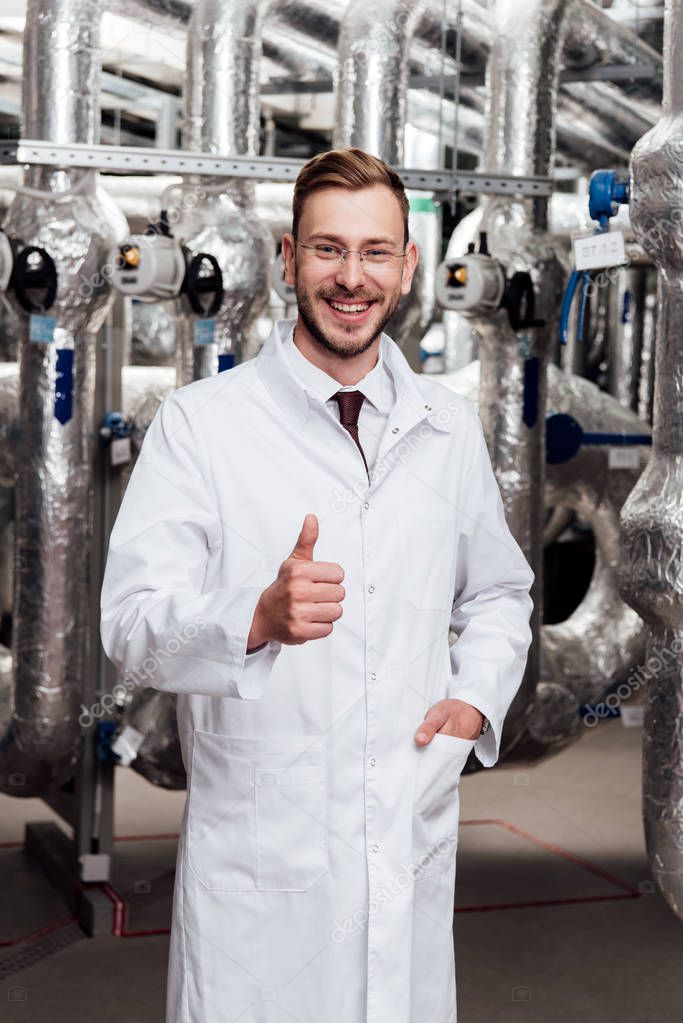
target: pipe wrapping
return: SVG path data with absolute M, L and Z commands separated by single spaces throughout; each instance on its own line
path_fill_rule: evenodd
M 14 694 L 10 720 L 0 743 L 0 788 L 16 796 L 31 796 L 70 779 L 80 748 L 79 706 L 89 686 L 90 549 L 93 513 L 93 465 L 97 449 L 94 421 L 95 336 L 104 319 L 111 293 L 100 272 L 105 253 L 126 231 L 125 221 L 112 213 L 110 201 L 99 192 L 93 173 L 34 168 L 27 174 L 31 187 L 49 190 L 43 197 L 18 193 L 11 205 L 4 226 L 9 235 L 47 250 L 57 265 L 58 291 L 49 315 L 54 318 L 54 337 L 49 344 L 30 340 L 28 314 L 11 298 L 20 323 L 20 345 L 15 472 L 16 527 L 15 532 L 13 635 Z M 28 0 L 24 44 L 24 129 L 33 137 L 64 143 L 96 143 L 99 125 L 99 28 L 102 0 L 53 0 L 47 7 L 36 0 Z M 62 394 L 71 394 L 71 414 L 66 397 L 60 419 L 55 413 L 58 371 Z
M 681 330 L 683 304 L 683 85 L 679 71 L 683 54 L 683 0 L 668 0 L 665 9 L 664 42 L 664 99 L 662 120 L 635 146 L 631 166 L 631 217 L 636 237 L 659 269 L 656 334 L 652 456 L 648 467 L 622 510 L 622 554 L 619 570 L 621 594 L 646 620 L 650 626 L 649 649 L 666 661 L 649 691 L 646 704 L 643 773 L 644 819 L 646 842 L 654 876 L 672 910 L 683 919 L 683 745 L 680 737 L 683 726 L 683 506 L 683 337 Z
M 196 343 L 197 316 L 190 313 L 185 301 L 178 302 L 177 386 L 217 373 L 219 355 L 231 354 L 236 364 L 241 361 L 253 324 L 267 304 L 270 266 L 275 252 L 270 233 L 254 212 L 254 185 L 248 181 L 204 178 L 200 181 L 188 181 L 173 212 L 174 233 L 195 253 L 202 252 L 215 256 L 222 271 L 224 295 L 221 307 L 214 316 L 214 338 L 207 343 Z M 187 81 L 183 143 L 186 149 L 230 155 L 255 155 L 258 148 L 259 112 L 259 69 L 262 28 L 267 6 L 264 0 L 245 0 L 229 5 L 217 0 L 199 0 L 193 10 L 187 37 Z
M 571 460 L 546 467 L 545 508 L 573 509 L 592 527 L 596 544 L 596 562 L 589 588 L 580 604 L 564 622 L 542 626 L 540 637 L 539 680 L 524 733 L 519 739 L 531 738 L 536 746 L 559 748 L 577 737 L 580 728 L 579 704 L 597 702 L 614 682 L 625 681 L 644 658 L 646 631 L 643 621 L 619 595 L 616 575 L 619 553 L 619 511 L 649 458 L 648 446 L 638 447 L 639 467 L 635 469 L 610 469 L 606 446 L 584 446 Z M 570 414 L 586 432 L 626 434 L 649 434 L 645 423 L 590 381 L 569 375 L 552 364 L 548 366 L 548 411 Z M 476 404 L 479 399 L 481 365 L 477 360 L 461 370 L 438 378 L 446 385 Z

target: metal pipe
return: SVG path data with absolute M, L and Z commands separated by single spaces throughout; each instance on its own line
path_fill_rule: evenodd
M 652 458 L 622 511 L 622 547 L 619 575 L 622 595 L 650 624 L 646 665 L 654 676 L 647 688 L 643 744 L 643 788 L 645 837 L 653 875 L 672 910 L 683 919 L 683 631 L 683 518 L 681 514 L 681 493 L 683 489 L 683 334 L 680 328 L 683 316 L 683 229 L 680 218 L 683 195 L 683 80 L 679 74 L 683 55 L 683 0 L 666 0 L 664 30 L 664 92 L 663 115 L 657 126 L 640 140 L 633 152 L 631 167 L 631 219 L 637 238 L 659 268 L 658 287 Z
M 11 299 L 20 324 L 18 431 L 15 443 L 16 481 L 15 575 L 13 629 L 14 701 L 0 744 L 0 789 L 17 796 L 33 796 L 70 779 L 80 751 L 79 705 L 92 693 L 89 658 L 90 554 L 93 508 L 93 466 L 98 453 L 94 424 L 94 380 L 96 332 L 103 322 L 112 295 L 100 272 L 106 251 L 124 235 L 127 226 L 98 187 L 92 172 L 33 168 L 26 175 L 33 191 L 16 195 L 3 226 L 10 235 L 47 250 L 57 266 L 58 290 L 49 314 L 54 320 L 51 344 L 32 341 L 28 311 Z M 62 143 L 96 143 L 99 126 L 99 27 L 103 0 L 28 0 L 24 39 L 23 80 L 24 127 L 34 137 Z M 58 372 L 65 403 L 57 401 Z
M 233 363 L 241 362 L 253 323 L 267 304 L 270 268 L 275 249 L 269 232 L 254 213 L 254 185 L 248 181 L 203 179 L 188 183 L 174 211 L 174 230 L 191 251 L 208 253 L 216 258 L 223 277 L 224 297 L 219 311 L 213 316 L 213 341 L 197 334 L 198 316 L 191 314 L 184 302 L 178 303 L 177 385 L 217 373 L 222 355 Z M 259 112 L 259 70 L 262 29 L 268 3 L 263 0 L 243 0 L 229 5 L 222 0 L 197 0 L 190 20 L 187 39 L 187 88 L 185 98 L 184 146 L 191 150 L 232 155 L 255 155 L 258 150 Z
M 605 106 L 602 98 L 611 87 L 602 82 L 563 85 L 561 96 L 560 129 L 558 140 L 562 151 L 581 166 L 591 168 L 604 163 L 625 162 L 624 143 L 609 141 L 615 133 L 626 137 L 633 124 L 634 116 L 632 97 L 625 97 L 621 89 L 613 88 L 615 103 Z M 332 9 L 326 0 L 278 0 L 264 28 L 264 53 L 297 75 L 306 71 L 316 77 L 333 74 L 334 60 L 344 8 Z M 566 7 L 569 17 L 566 60 L 585 69 L 596 63 L 652 64 L 657 71 L 661 66 L 661 57 L 626 28 L 615 24 L 603 11 L 585 0 L 570 0 Z M 464 26 L 462 44 L 463 66 L 470 75 L 483 71 L 491 43 L 493 22 L 490 13 L 474 0 L 463 0 Z M 438 51 L 440 43 L 441 18 L 423 3 L 408 52 L 411 69 L 418 73 L 437 75 L 441 72 Z M 109 0 L 108 8 L 137 19 L 144 15 L 167 30 L 181 32 L 185 30 L 192 9 L 190 5 L 174 0 L 172 4 L 162 0 Z M 610 136 L 601 147 L 600 135 L 590 117 L 592 103 L 582 110 L 575 102 L 581 90 L 588 95 L 597 94 L 596 105 L 602 104 L 606 111 L 605 131 Z M 638 82 L 631 88 L 659 102 L 659 85 L 656 76 L 654 83 Z M 565 109 L 565 91 L 576 99 Z M 451 61 L 444 68 L 449 75 L 455 73 Z M 628 147 L 636 141 L 639 132 L 631 135 Z M 438 113 L 438 95 L 433 97 Z
M 333 148 L 356 146 L 394 165 L 403 164 L 407 84 L 407 60 L 409 45 L 425 0 L 407 7 L 404 0 L 351 0 L 342 19 L 339 36 L 338 67 L 335 82 L 335 125 L 333 133 Z M 425 286 L 431 290 L 429 278 L 434 269 L 432 254 L 435 242 L 432 230 L 428 238 L 420 228 L 433 228 L 435 211 L 432 203 L 431 215 L 426 218 L 413 217 L 411 226 L 430 251 L 425 251 L 427 262 L 419 261 L 413 286 L 409 294 L 403 296 L 385 329 L 403 349 L 414 370 L 419 367 L 418 344 L 427 326 L 420 315 L 426 303 L 424 296 Z M 432 163 L 439 163 L 438 148 L 431 147 Z
M 557 317 L 565 276 L 559 247 L 548 232 L 548 199 L 519 200 L 507 198 L 493 199 L 485 206 L 482 225 L 488 236 L 491 254 L 511 273 L 521 271 L 532 275 L 537 301 L 536 317 L 544 325 L 514 332 L 502 311 L 487 320 L 479 320 L 481 372 L 480 411 L 509 526 L 535 573 L 531 625 L 533 641 L 524 678 L 508 714 L 503 742 L 508 749 L 523 733 L 534 702 L 539 675 L 540 632 L 542 616 L 543 531 L 544 509 L 537 497 L 545 482 L 545 418 L 547 391 L 547 366 L 557 338 Z M 559 71 L 567 36 L 568 7 L 560 0 L 499 0 L 496 8 L 495 35 L 487 67 L 488 97 L 485 168 L 488 173 L 549 176 L 553 172 Z
M 522 742 L 533 746 L 535 755 L 546 749 L 558 748 L 579 737 L 579 708 L 582 703 L 596 704 L 614 683 L 625 684 L 644 657 L 646 630 L 644 622 L 619 596 L 616 579 L 619 544 L 619 511 L 647 462 L 649 450 L 645 445 L 638 447 L 638 467 L 616 471 L 609 469 L 609 447 L 601 445 L 582 446 L 573 458 L 547 467 L 543 507 L 576 511 L 590 526 L 595 537 L 596 561 L 588 591 L 573 612 L 561 623 L 542 626 L 540 634 L 540 680 Z M 553 412 L 571 415 L 586 433 L 634 434 L 648 435 L 647 425 L 588 380 L 569 375 L 552 364 L 548 367 L 548 406 Z M 440 382 L 477 404 L 480 392 L 481 362 L 475 361 L 459 371 L 439 376 Z

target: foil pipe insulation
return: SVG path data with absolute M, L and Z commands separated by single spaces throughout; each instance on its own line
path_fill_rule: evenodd
M 145 303 L 133 300 L 131 314 L 131 360 L 134 365 L 157 366 L 175 365 L 176 351 L 176 319 L 166 303 Z
M 433 321 L 436 304 L 435 293 L 436 271 L 440 259 L 442 228 L 441 204 L 436 202 L 432 193 L 423 191 L 407 190 L 409 202 L 409 232 L 411 240 L 417 244 L 419 255 L 418 267 L 414 276 L 410 295 L 402 297 L 402 301 L 409 298 L 411 307 L 416 302 L 418 306 L 418 315 L 411 332 L 404 340 L 403 351 L 414 370 L 418 371 L 420 367 L 419 345 Z M 405 128 L 405 156 L 407 165 L 436 169 L 441 166 L 438 137 L 407 124 Z M 397 311 L 401 313 L 401 303 Z
M 683 919 L 683 664 L 683 390 L 683 226 L 680 219 L 683 200 L 683 81 L 679 73 L 683 54 L 683 0 L 668 0 L 665 9 L 664 38 L 664 114 L 655 128 L 641 139 L 633 151 L 631 169 L 631 217 L 636 236 L 659 270 L 657 309 L 652 456 L 647 468 L 622 510 L 622 542 L 619 579 L 622 596 L 647 620 L 650 630 L 648 648 L 649 660 L 660 660 L 655 684 L 648 688 L 644 722 L 643 793 L 645 839 L 653 875 L 672 910 Z
M 506 745 L 513 745 L 526 729 L 539 678 L 544 511 L 537 492 L 544 489 L 547 366 L 557 338 L 559 309 L 566 273 L 560 244 L 549 234 L 548 198 L 520 199 L 495 196 L 485 206 L 481 225 L 488 237 L 490 254 L 511 274 L 519 271 L 530 275 L 537 299 L 535 316 L 540 325 L 515 334 L 504 312 L 473 320 L 480 336 L 479 354 L 482 364 L 479 407 L 509 526 L 536 575 L 531 592 L 534 605 L 530 623 L 533 638 L 525 674 L 506 721 Z M 496 9 L 495 33 L 487 67 L 488 95 L 485 172 L 550 177 L 554 166 L 558 81 L 567 32 L 567 6 L 558 0 L 499 0 Z
M 14 691 L 10 715 L 0 742 L 0 789 L 16 796 L 33 796 L 68 780 L 78 759 L 81 737 L 78 715 L 81 702 L 88 702 L 90 671 L 89 620 L 91 603 L 90 552 L 93 511 L 93 467 L 98 449 L 94 418 L 96 333 L 103 321 L 112 295 L 101 271 L 106 251 L 124 235 L 128 225 L 99 188 L 93 172 L 32 167 L 26 174 L 31 191 L 18 191 L 3 225 L 8 234 L 49 252 L 57 269 L 57 293 L 48 316 L 30 316 L 12 294 L 11 303 L 20 323 L 17 435 L 14 446 L 16 515 L 13 635 Z M 24 129 L 28 136 L 66 144 L 98 142 L 100 49 L 98 45 L 101 0 L 28 0 L 24 41 L 23 77 Z
M 530 481 L 543 480 L 545 467 L 544 440 L 546 368 L 554 350 L 557 333 L 556 312 L 566 271 L 565 254 L 549 235 L 548 204 L 546 200 L 492 200 L 486 205 L 483 220 L 492 254 L 509 270 L 529 271 L 542 304 L 536 314 L 545 326 L 516 337 L 500 314 L 479 325 L 481 357 L 485 367 L 482 373 L 480 407 L 510 526 L 535 570 L 533 632 L 535 639 L 523 684 L 511 709 L 508 740 L 522 733 L 539 675 L 538 643 L 541 617 L 543 516 Z M 586 5 L 531 0 L 525 4 L 500 2 L 496 9 L 495 36 L 487 71 L 489 94 L 487 129 L 486 169 L 491 172 L 547 176 L 553 171 L 559 71 L 562 56 L 576 40 L 576 11 L 586 11 Z
M 619 268 L 610 283 L 611 302 L 610 315 L 611 328 L 609 338 L 607 374 L 607 390 L 625 407 L 638 411 L 641 376 L 646 369 L 643 363 L 643 335 L 646 312 L 648 273 L 646 267 Z
M 207 253 L 216 259 L 222 275 L 223 297 L 219 310 L 203 325 L 196 315 L 189 315 L 184 301 L 178 304 L 177 386 L 205 377 L 241 361 L 252 325 L 267 305 L 271 264 L 275 252 L 269 230 L 254 213 L 254 186 L 250 181 L 237 179 L 229 181 L 207 178 L 188 180 L 173 207 L 173 232 L 191 251 Z M 258 151 L 259 111 L 259 72 L 263 24 L 268 5 L 267 0 L 243 0 L 229 5 L 219 0 L 198 0 L 192 11 L 187 37 L 187 80 L 183 145 L 187 150 L 234 155 L 255 155 Z
M 404 0 L 351 0 L 343 16 L 339 33 L 338 66 L 335 84 L 335 124 L 333 132 L 333 148 L 358 147 L 393 165 L 402 165 L 404 156 L 404 136 L 406 121 L 407 63 L 409 45 L 421 11 L 422 4 L 407 6 Z M 395 312 L 385 329 L 402 347 L 414 369 L 419 368 L 418 345 L 424 330 L 419 330 L 424 304 L 422 296 L 425 267 L 418 262 L 415 284 L 407 295 L 403 295 Z M 432 159 L 438 165 L 440 154 L 433 149 Z
M 596 562 L 589 588 L 580 604 L 564 622 L 541 626 L 539 681 L 525 732 L 519 741 L 530 741 L 538 748 L 564 745 L 578 734 L 580 723 L 578 708 L 583 703 L 596 703 L 615 682 L 626 681 L 644 658 L 646 630 L 643 620 L 619 596 L 616 575 L 619 556 L 619 511 L 647 463 L 650 448 L 638 446 L 638 468 L 610 468 L 608 447 L 599 444 L 582 447 L 574 457 L 563 463 L 547 466 L 543 507 L 572 509 L 592 528 L 596 547 Z M 589 381 L 570 376 L 551 364 L 548 368 L 548 408 L 554 413 L 569 413 L 587 433 L 649 434 L 646 424 Z M 441 375 L 438 380 L 478 405 L 481 364 L 477 360 L 460 371 Z
M 656 288 L 647 287 L 643 312 L 641 355 L 641 368 L 638 398 L 638 414 L 640 418 L 651 424 L 653 419 L 655 346 L 656 312 Z
M 606 124 L 593 116 L 586 117 L 586 110 L 579 102 L 563 94 L 562 107 L 558 115 L 558 144 L 562 153 L 575 164 L 590 170 L 599 165 L 627 164 L 631 146 L 640 134 L 636 129 L 630 137 L 627 150 L 605 139 Z M 282 64 L 283 71 L 315 77 L 328 77 L 334 81 L 338 74 L 334 50 L 324 41 L 315 37 L 316 23 L 310 26 L 310 35 L 290 27 L 277 29 L 273 18 L 264 31 L 264 52 Z M 454 138 L 456 108 L 453 102 L 426 90 L 408 89 L 406 123 L 439 135 L 439 111 L 441 107 L 441 129 L 444 139 Z M 485 100 L 482 91 L 462 83 L 458 111 L 458 149 L 480 157 L 483 149 L 483 124 Z M 430 35 L 424 31 L 420 40 L 412 38 L 409 63 L 411 73 L 438 76 L 442 70 L 440 30 Z M 468 73 L 483 67 L 490 42 L 490 32 L 485 38 L 489 41 L 473 54 L 467 19 L 475 15 L 466 4 L 464 9 L 463 64 Z M 620 97 L 615 88 L 616 130 L 623 138 L 633 121 L 633 113 L 617 101 Z M 454 61 L 447 56 L 443 62 L 443 73 L 453 75 L 456 69 Z M 620 112 L 623 108 L 626 124 L 622 126 Z M 425 20 L 423 15 L 417 30 L 421 32 Z M 278 36 L 276 48 L 272 39 L 277 32 Z M 281 10 L 278 6 L 273 12 L 276 17 Z
M 263 36 L 264 53 L 294 75 L 335 76 L 331 68 L 339 38 L 339 28 L 344 6 L 332 10 L 326 0 L 278 0 L 273 5 Z M 662 59 L 633 33 L 613 24 L 608 17 L 593 4 L 575 2 L 572 6 L 565 63 L 584 68 L 596 63 L 653 63 L 658 69 Z M 594 123 L 584 127 L 584 112 L 574 102 L 568 110 L 559 112 L 559 142 L 571 159 L 592 169 L 598 164 L 613 163 L 617 151 L 609 149 L 607 140 L 601 147 Z M 492 42 L 492 15 L 474 0 L 463 0 L 462 54 L 464 66 L 471 74 L 483 69 Z M 412 68 L 418 73 L 439 75 L 441 67 L 441 16 L 429 5 L 422 4 L 409 55 Z M 171 4 L 163 0 L 109 0 L 107 8 L 136 20 L 147 18 L 167 31 L 184 33 L 193 7 L 179 0 Z M 618 102 L 616 97 L 603 128 L 609 133 L 616 129 L 626 134 L 633 122 L 633 112 L 628 102 Z M 651 87 L 638 82 L 634 87 L 648 95 L 652 93 Z M 610 89 L 603 83 L 589 83 L 586 88 Z M 448 60 L 445 72 L 453 73 Z M 631 144 L 636 141 L 637 133 L 631 136 Z

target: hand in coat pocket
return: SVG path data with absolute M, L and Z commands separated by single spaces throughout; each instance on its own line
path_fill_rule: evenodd
M 424 746 L 430 743 L 436 734 L 468 739 L 476 739 L 480 734 L 484 719 L 484 715 L 476 708 L 467 702 L 456 699 L 444 699 L 433 705 L 427 712 L 423 721 L 415 735 L 415 740 L 418 746 Z

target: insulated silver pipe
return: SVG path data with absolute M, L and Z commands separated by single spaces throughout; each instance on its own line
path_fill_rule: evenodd
M 394 165 L 403 164 L 403 135 L 406 118 L 406 100 L 409 45 L 420 15 L 420 3 L 406 5 L 404 0 L 351 0 L 342 18 L 339 36 L 333 147 L 357 146 Z
M 589 588 L 579 605 L 564 622 L 541 627 L 539 684 L 523 741 L 532 743 L 535 750 L 557 748 L 576 738 L 580 730 L 579 705 L 597 703 L 613 683 L 626 683 L 642 660 L 645 648 L 646 628 L 639 615 L 620 598 L 616 580 L 619 545 L 619 511 L 646 464 L 650 453 L 647 445 L 637 447 L 638 468 L 617 470 L 609 469 L 609 448 L 604 445 L 583 446 L 570 460 L 547 466 L 544 508 L 574 509 L 590 526 L 595 537 L 596 561 Z M 548 408 L 553 412 L 571 415 L 585 432 L 648 435 L 648 426 L 593 383 L 568 374 L 551 364 L 548 368 Z M 461 370 L 439 376 L 438 380 L 476 404 L 480 391 L 481 364 L 476 360 Z
M 543 504 L 537 500 L 545 479 L 545 426 L 547 365 L 557 339 L 557 320 L 565 278 L 559 247 L 548 232 L 548 198 L 521 200 L 506 198 L 493 198 L 485 207 L 482 225 L 488 235 L 490 251 L 510 273 L 521 271 L 531 274 L 537 298 L 536 317 L 543 325 L 514 333 L 504 312 L 478 322 L 481 366 L 480 411 L 509 526 L 535 573 L 531 625 L 533 641 L 522 683 L 508 714 L 504 741 L 508 748 L 522 734 L 533 705 L 539 674 L 539 645 L 542 614 Z M 554 162 L 558 80 L 567 33 L 567 6 L 560 0 L 498 0 L 495 13 L 495 36 L 487 67 L 488 108 L 485 171 L 533 176 L 551 176 Z
M 623 597 L 650 623 L 647 666 L 653 665 L 654 678 L 647 688 L 644 730 L 643 788 L 645 837 L 653 875 L 672 910 L 683 919 L 683 647 L 683 522 L 681 496 L 683 489 L 683 313 L 683 229 L 681 211 L 683 200 L 683 80 L 679 74 L 683 55 L 683 0 L 666 0 L 664 34 L 664 114 L 657 126 L 640 140 L 633 153 L 631 168 L 631 218 L 636 236 L 659 270 L 652 458 L 622 512 L 622 546 L 619 580 Z
M 98 191 L 92 172 L 36 168 L 27 173 L 33 191 L 17 193 L 3 226 L 9 235 L 46 250 L 57 264 L 58 290 L 45 327 L 53 336 L 40 343 L 31 338 L 29 315 L 13 297 L 12 303 L 20 324 L 18 431 L 15 442 L 16 510 L 13 627 L 14 701 L 0 744 L 0 788 L 16 796 L 33 796 L 70 779 L 80 750 L 79 707 L 92 691 L 90 676 L 89 616 L 91 603 L 90 552 L 93 511 L 93 468 L 99 447 L 94 427 L 95 341 L 110 301 L 110 289 L 100 273 L 106 253 L 127 230 L 123 218 L 114 216 L 109 199 Z M 94 143 L 99 139 L 99 27 L 103 0 L 28 0 L 24 38 L 23 81 L 24 131 L 31 137 L 62 143 Z
M 608 370 L 607 389 L 620 403 L 634 411 L 638 411 L 640 383 L 643 370 L 643 333 L 645 321 L 648 271 L 645 267 L 637 266 L 619 269 L 610 285 L 611 293 L 611 304 L 610 317 L 612 325 L 609 335 Z
M 174 232 L 192 252 L 203 252 L 215 257 L 221 269 L 224 291 L 222 306 L 212 318 L 213 340 L 198 329 L 199 318 L 189 310 L 184 300 L 178 304 L 177 386 L 217 373 L 222 355 L 231 363 L 241 362 L 253 323 L 267 304 L 270 270 L 274 249 L 270 233 L 254 213 L 254 185 L 248 181 L 203 179 L 187 183 L 174 210 Z M 263 22 L 268 0 L 243 0 L 229 4 L 222 0 L 198 0 L 192 12 L 187 38 L 187 81 L 183 143 L 189 150 L 235 155 L 255 155 L 258 150 L 259 110 L 259 70 Z
M 406 121 L 407 59 L 410 41 L 421 11 L 421 3 L 406 6 L 405 0 L 351 0 L 342 19 L 339 37 L 338 64 L 335 86 L 335 124 L 333 134 L 333 148 L 358 147 L 393 165 L 402 165 L 404 156 L 404 136 Z M 417 347 L 427 325 L 421 322 L 421 311 L 424 307 L 424 284 L 433 269 L 433 259 L 428 251 L 426 266 L 419 260 L 411 292 L 402 296 L 396 311 L 386 326 L 387 331 L 405 351 L 414 370 L 420 368 Z M 440 154 L 432 147 L 432 161 L 437 164 Z M 434 239 L 423 236 L 421 240 L 430 246 Z M 428 220 L 433 227 L 433 216 Z
M 316 77 L 334 74 L 333 67 L 344 4 L 332 9 L 326 0 L 276 0 L 263 33 L 264 53 L 296 74 L 307 73 Z M 590 169 L 602 164 L 627 163 L 623 143 L 615 141 L 617 135 L 626 136 L 634 123 L 633 101 L 619 89 L 613 88 L 615 102 L 606 105 L 602 97 L 582 108 L 576 98 L 565 107 L 565 94 L 576 97 L 581 89 L 592 96 L 594 92 L 604 97 L 612 87 L 602 83 L 573 84 L 562 87 L 558 140 L 562 151 L 581 166 Z M 661 57 L 626 28 L 614 24 L 602 10 L 584 0 L 569 0 L 566 61 L 583 69 L 595 63 L 650 63 L 661 68 Z M 492 25 L 490 13 L 473 0 L 463 0 L 463 19 L 462 55 L 464 68 L 469 72 L 483 71 L 491 43 Z M 423 3 L 409 51 L 411 69 L 417 73 L 438 75 L 441 70 L 441 18 Z M 180 0 L 108 0 L 108 8 L 135 19 L 146 17 L 167 30 L 181 32 L 185 30 L 192 8 Z M 638 82 L 633 88 L 658 102 L 658 87 Z M 606 108 L 607 116 L 601 132 L 591 114 L 595 105 Z M 447 57 L 444 67 L 447 74 L 454 74 L 453 61 Z M 628 149 L 642 132 L 631 133 Z M 462 98 L 469 92 L 463 83 Z

